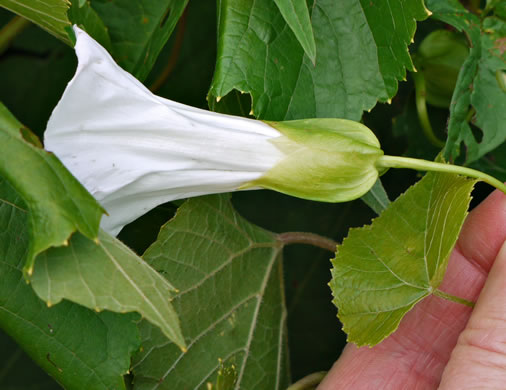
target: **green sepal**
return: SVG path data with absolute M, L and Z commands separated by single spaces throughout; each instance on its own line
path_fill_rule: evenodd
M 271 189 L 293 196 L 313 200 L 327 202 L 343 202 L 358 198 L 366 193 L 373 186 L 377 179 L 384 171 L 379 172 L 375 165 L 376 161 L 383 155 L 379 142 L 373 132 L 365 126 L 357 122 L 343 119 L 308 119 L 280 122 L 264 122 L 281 132 L 283 137 L 275 138 L 272 142 L 282 151 L 286 154 L 285 158 L 258 179 L 241 186 L 241 189 L 260 187 Z

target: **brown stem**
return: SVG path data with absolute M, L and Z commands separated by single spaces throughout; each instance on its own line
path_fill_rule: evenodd
M 284 245 L 295 244 L 306 244 L 318 247 L 332 252 L 336 252 L 337 243 L 333 240 L 313 233 L 303 232 L 285 232 L 277 235 L 277 240 Z
M 181 49 L 183 41 L 185 31 L 186 23 L 186 8 L 178 22 L 175 40 L 170 54 L 169 59 L 165 67 L 158 77 L 149 87 L 152 92 L 156 92 L 165 82 L 175 67 L 177 63 Z

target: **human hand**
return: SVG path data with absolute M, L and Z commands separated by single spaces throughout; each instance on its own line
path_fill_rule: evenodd
M 347 345 L 342 355 L 316 390 L 361 389 L 375 390 L 392 389 L 435 389 L 450 390 L 481 389 L 506 389 L 506 194 L 496 191 L 470 213 L 465 223 L 456 246 L 451 255 L 446 275 L 440 289 L 445 292 L 473 301 L 479 299 L 474 309 L 433 296 L 427 298 L 416 306 L 405 317 L 395 333 L 374 348 L 365 347 L 359 348 L 352 344 Z

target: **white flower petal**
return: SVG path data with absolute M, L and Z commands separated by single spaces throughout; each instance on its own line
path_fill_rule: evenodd
M 78 39 L 75 48 L 78 59 L 78 68 L 49 120 L 45 135 L 45 148 L 55 153 L 67 167 L 96 198 L 110 214 L 102 219 L 101 227 L 112 234 L 118 234 L 122 227 L 158 205 L 171 200 L 212 193 L 229 192 L 260 177 L 285 156 L 269 141 L 281 135 L 278 131 L 260 121 L 214 113 L 180 104 L 154 95 L 137 80 L 118 66 L 104 48 L 79 28 L 74 27 Z

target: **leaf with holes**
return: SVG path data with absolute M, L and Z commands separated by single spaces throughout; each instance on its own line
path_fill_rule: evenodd
M 396 0 L 381 1 L 357 0 L 315 0 L 311 18 L 316 46 L 316 65 L 306 56 L 296 37 L 286 23 L 275 2 L 271 0 L 246 1 L 240 0 L 220 0 L 218 8 L 218 48 L 216 68 L 209 95 L 210 99 L 219 99 L 234 89 L 251 93 L 253 101 L 253 114 L 261 119 L 282 120 L 317 117 L 336 117 L 359 120 L 363 111 L 371 109 L 378 101 L 388 101 L 397 92 L 397 81 L 405 78 L 405 70 L 413 67 L 407 48 L 413 37 L 417 20 L 425 19 L 428 14 L 421 0 L 406 1 Z
M 70 1 L 66 0 L 46 0 L 42 1 L 38 0 L 0 0 L 0 6 L 5 8 L 29 20 L 38 25 L 53 35 L 70 45 L 70 40 L 65 29 L 70 26 L 70 22 L 67 17 L 67 11 L 70 6 Z
M 64 245 L 73 232 L 78 231 L 90 239 L 96 239 L 98 232 L 100 219 L 103 211 L 100 205 L 72 175 L 54 155 L 42 149 L 38 140 L 30 131 L 17 121 L 2 103 L 0 103 L 0 173 L 20 195 L 26 203 L 29 210 L 29 226 L 31 238 L 25 268 L 29 275 L 32 271 L 36 256 L 50 247 Z
M 429 173 L 394 202 L 369 226 L 351 230 L 348 236 L 338 248 L 336 258 L 332 260 L 333 268 L 330 286 L 334 296 L 334 302 L 338 308 L 338 315 L 348 336 L 349 341 L 359 345 L 375 345 L 395 331 L 404 315 L 418 302 L 429 295 L 440 293 L 437 289 L 441 283 L 447 267 L 449 256 L 457 239 L 465 218 L 471 197 L 470 193 L 476 181 L 458 175 Z
M 465 158 L 467 163 L 474 162 L 506 141 L 506 91 L 502 88 L 500 78 L 506 70 L 506 22 L 496 17 L 488 17 L 482 20 L 468 11 L 457 0 L 428 0 L 427 4 L 433 13 L 433 17 L 437 19 L 452 25 L 460 31 L 464 31 L 471 41 L 470 54 L 462 66 L 453 95 L 450 110 L 450 116 L 448 124 L 448 138 L 445 150 L 445 159 L 450 160 L 457 158 L 461 153 L 461 142 L 466 144 Z M 472 123 L 480 128 L 483 133 L 481 139 L 476 139 L 470 124 L 470 118 Z
M 179 313 L 189 351 L 183 353 L 166 339 L 157 329 L 145 322 L 140 324 L 143 349 L 133 363 L 136 389 L 208 389 L 207 384 L 216 383 L 221 366 L 234 367 L 237 377 L 234 388 L 255 389 L 285 389 L 288 384 L 288 366 L 286 346 L 284 292 L 281 256 L 281 247 L 272 234 L 252 225 L 240 217 L 233 209 L 227 196 L 209 196 L 189 200 L 179 208 L 175 218 L 163 227 L 157 240 L 146 252 L 143 257 L 156 269 L 171 280 L 179 291 L 172 302 Z

